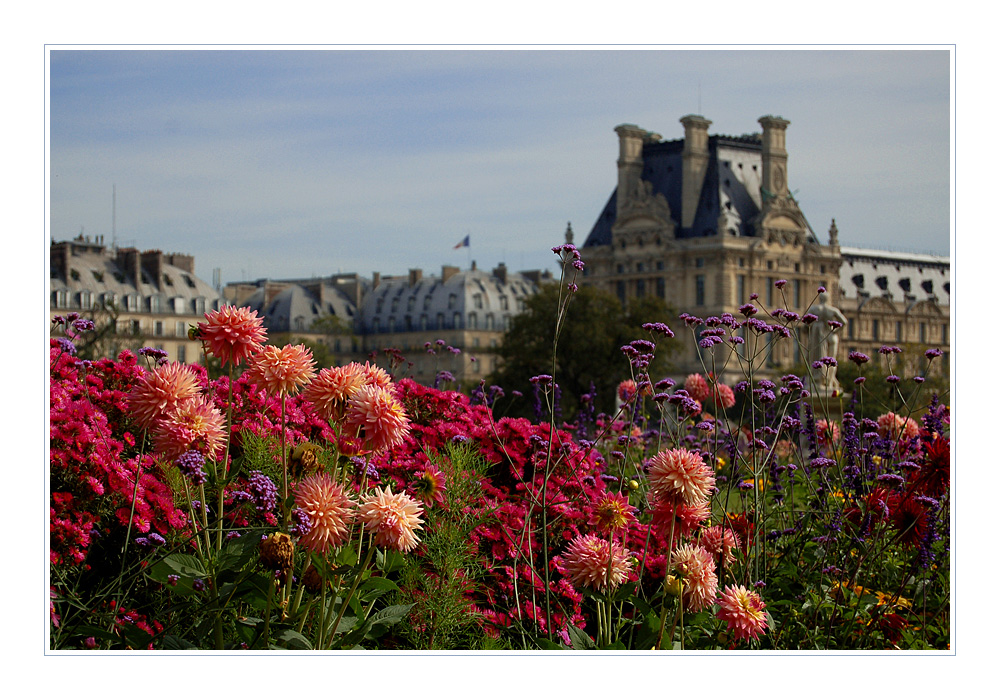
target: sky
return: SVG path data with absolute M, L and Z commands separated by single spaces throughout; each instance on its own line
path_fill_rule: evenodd
M 951 52 L 943 48 L 883 50 L 569 50 L 82 50 L 53 48 L 49 54 L 49 235 L 54 240 L 103 235 L 105 242 L 195 255 L 197 275 L 209 281 L 218 267 L 223 282 L 319 276 L 340 272 L 400 274 L 417 267 L 432 275 L 444 264 L 490 268 L 503 261 L 514 270 L 554 267 L 550 246 L 560 244 L 569 221 L 581 246 L 616 184 L 617 124 L 632 123 L 673 140 L 684 136 L 679 118 L 695 112 L 713 121 L 709 133 L 737 135 L 761 131 L 757 118 L 770 114 L 788 118 L 789 186 L 821 241 L 835 217 L 842 245 L 948 255 L 950 239 Z M 469 249 L 453 249 L 468 234 Z

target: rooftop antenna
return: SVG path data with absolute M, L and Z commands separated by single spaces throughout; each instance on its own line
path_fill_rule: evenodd
M 116 249 L 116 186 L 113 182 L 113 200 L 112 223 L 112 249 Z

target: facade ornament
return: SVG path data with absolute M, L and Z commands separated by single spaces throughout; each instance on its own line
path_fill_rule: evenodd
M 835 246 L 839 245 L 838 230 L 834 219 L 831 219 L 831 225 L 829 231 L 829 246 Z

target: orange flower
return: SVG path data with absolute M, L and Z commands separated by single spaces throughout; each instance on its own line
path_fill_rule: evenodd
M 706 500 L 715 484 L 715 477 L 710 467 L 706 465 L 699 454 L 683 448 L 661 451 L 650 460 L 649 469 L 649 480 L 650 488 L 656 498 L 663 496 L 679 499 L 690 505 Z
M 129 407 L 133 420 L 142 428 L 152 428 L 157 419 L 169 412 L 180 402 L 196 397 L 200 390 L 196 375 L 188 366 L 180 363 L 169 363 L 143 375 L 134 386 L 129 396 Z
M 359 516 L 366 528 L 374 534 L 376 545 L 395 549 L 404 552 L 411 550 L 420 542 L 414 531 L 421 529 L 422 508 L 415 500 L 405 493 L 395 494 L 391 493 L 391 486 L 384 491 L 378 488 L 362 504 L 359 509 Z
M 344 429 L 345 433 L 363 439 L 365 448 L 378 452 L 383 452 L 402 443 L 409 431 L 409 421 L 401 404 L 389 390 L 375 385 L 364 385 L 350 396 Z
M 366 383 L 366 376 L 363 365 L 353 362 L 345 366 L 325 368 L 319 371 L 317 375 L 305 388 L 302 393 L 302 398 L 311 405 L 318 414 L 329 421 L 336 422 L 344 417 L 351 394 Z
M 683 583 L 683 599 L 686 609 L 691 612 L 697 612 L 708 606 L 715 600 L 718 583 L 715 563 L 710 552 L 699 546 L 689 545 L 683 545 L 674 550 L 672 557 L 674 566 Z
M 266 346 L 250 360 L 246 373 L 249 380 L 272 396 L 289 396 L 297 392 L 298 388 L 311 380 L 315 375 L 315 365 L 311 351 L 303 345 L 285 345 L 284 347 Z
M 244 307 L 226 306 L 216 311 L 210 311 L 205 314 L 206 322 L 199 323 L 198 328 L 199 336 L 206 344 L 210 353 L 221 360 L 222 366 L 230 362 L 236 366 L 261 349 L 267 337 L 262 318 L 258 318 L 256 312 Z
M 343 544 L 350 535 L 349 526 L 354 518 L 354 507 L 358 505 L 344 493 L 343 488 L 325 473 L 318 473 L 302 479 L 294 489 L 295 505 L 309 516 L 310 526 L 307 532 L 300 536 L 299 542 L 308 550 L 324 553 Z

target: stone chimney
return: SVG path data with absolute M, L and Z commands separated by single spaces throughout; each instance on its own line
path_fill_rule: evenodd
M 141 258 L 141 266 L 147 273 L 152 280 L 155 287 L 160 291 L 162 282 L 162 274 L 164 259 L 162 252 L 158 250 L 150 250 L 142 253 Z
M 637 192 L 643 166 L 642 155 L 642 148 L 647 132 L 633 124 L 623 124 L 616 127 L 615 131 L 619 137 L 620 154 L 617 162 L 618 170 L 618 182 L 616 203 L 618 212 L 623 212 L 630 198 Z
M 164 256 L 164 262 L 179 268 L 188 273 L 194 275 L 194 257 L 191 255 L 173 253 L 168 255 Z
M 787 162 L 787 152 L 785 148 L 785 131 L 790 122 L 781 118 L 768 115 L 758 119 L 763 129 L 762 142 L 762 189 L 768 192 L 761 199 L 766 199 L 770 197 L 782 197 L 788 195 Z
M 381 282 L 381 274 L 378 272 L 372 272 L 372 290 L 377 289 Z
M 442 283 L 447 283 L 449 279 L 459 272 L 461 269 L 455 266 L 443 265 L 442 270 L 441 279 L 442 277 Z
M 493 269 L 492 276 L 501 284 L 506 284 L 508 272 L 505 263 L 500 262 L 497 267 Z
M 120 248 L 117 252 L 117 257 L 116 262 L 127 280 L 137 287 L 141 284 L 141 257 L 139 251 L 134 248 Z
M 55 276 L 68 283 L 70 274 L 69 271 L 70 267 L 69 262 L 72 244 L 69 242 L 51 243 L 50 250 L 50 276 Z
M 409 287 L 415 287 L 422 278 L 422 269 L 409 269 Z
M 708 138 L 708 128 L 712 122 L 699 115 L 688 115 L 679 119 L 685 130 L 684 144 L 682 154 L 682 191 L 681 228 L 689 228 L 693 225 L 709 161 Z

